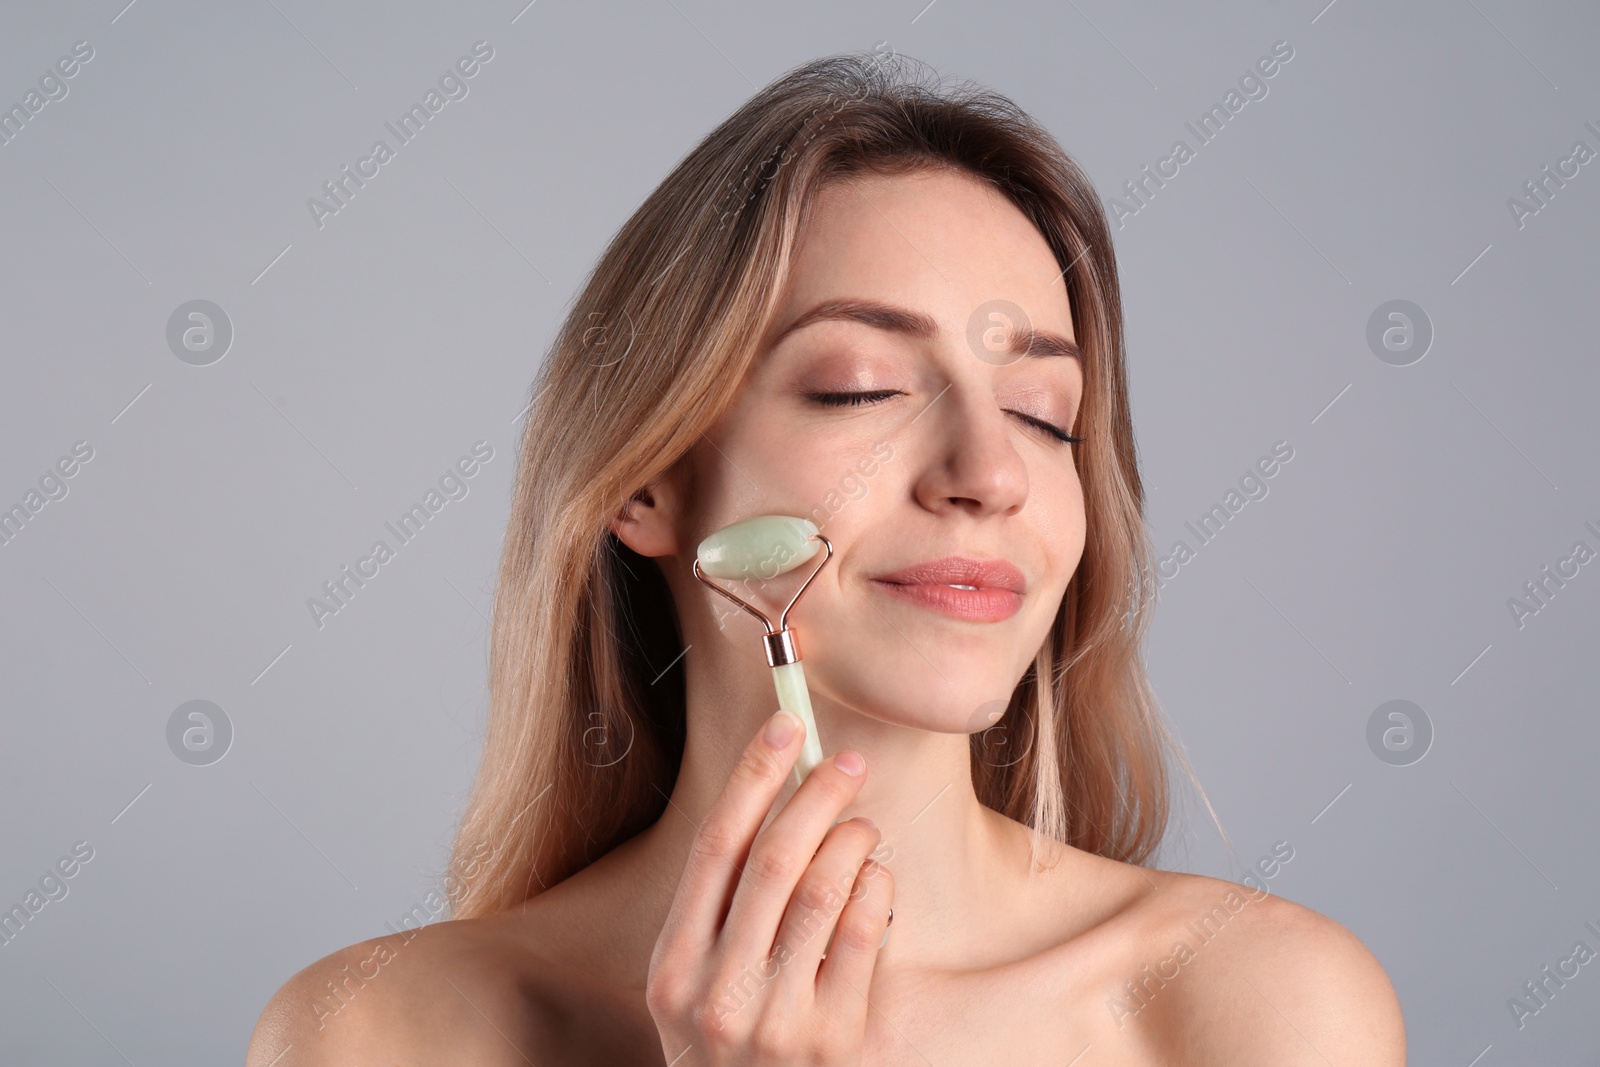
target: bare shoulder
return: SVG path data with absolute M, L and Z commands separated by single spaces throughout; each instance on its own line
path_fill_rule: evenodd
M 315 1067 L 326 1064 L 381 1064 L 385 1067 L 455 1060 L 482 1064 L 523 1063 L 534 1054 L 552 1021 L 543 1010 L 525 960 L 509 949 L 502 923 L 489 919 L 442 922 L 357 943 L 323 957 L 291 976 L 275 993 L 260 1016 L 248 1047 L 246 1067 Z
M 1328 1062 L 1403 1067 L 1407 1055 L 1402 1014 L 1392 983 L 1373 953 L 1342 924 L 1313 910 L 1260 889 L 1205 876 L 1167 873 L 1158 905 L 1150 901 L 1151 930 L 1171 947 L 1136 991 L 1148 995 L 1150 1032 L 1165 1054 L 1195 1065 L 1253 1062 L 1324 1067 Z

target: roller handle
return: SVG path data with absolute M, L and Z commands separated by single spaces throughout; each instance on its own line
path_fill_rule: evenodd
M 790 663 L 776 666 L 772 669 L 780 709 L 789 711 L 800 717 L 805 727 L 802 749 L 793 770 L 796 782 L 801 782 L 824 758 L 801 661 L 796 660 Z

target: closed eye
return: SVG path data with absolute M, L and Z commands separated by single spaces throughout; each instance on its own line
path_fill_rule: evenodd
M 807 398 L 827 406 L 855 406 L 868 403 L 874 403 L 892 396 L 905 394 L 896 390 L 885 391 L 824 393 L 816 392 L 806 394 Z M 1085 438 L 1073 436 L 1051 423 L 1023 413 L 1024 412 L 1008 412 L 1017 416 L 1029 425 L 1039 430 L 1058 442 L 1072 444 L 1081 443 Z

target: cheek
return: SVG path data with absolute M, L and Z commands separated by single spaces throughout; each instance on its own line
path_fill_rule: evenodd
M 840 587 L 851 549 L 892 494 L 893 451 L 850 440 L 835 440 L 819 434 L 801 438 L 776 420 L 747 417 L 729 422 L 695 446 L 696 481 L 691 492 L 689 529 L 696 540 L 735 522 L 759 515 L 788 515 L 810 520 L 833 543 L 833 554 L 790 620 L 836 611 L 852 598 Z M 754 587 L 742 594 L 763 607 L 780 608 L 797 589 L 800 578 L 786 575 L 773 584 Z M 821 561 L 810 561 L 794 569 L 793 575 L 809 575 Z
M 690 504 L 700 525 L 710 532 L 737 521 L 764 514 L 804 514 L 797 509 L 809 479 L 800 449 L 776 428 L 749 417 L 731 418 L 706 435 L 694 447 L 695 464 Z
M 768 426 L 747 426 L 735 450 L 723 444 L 727 456 L 722 465 L 729 469 L 728 488 L 750 507 L 809 519 L 830 536 L 863 525 L 863 516 L 883 493 L 887 467 L 880 457 L 892 454 L 892 450 L 874 446 L 874 442 L 850 437 L 813 434 L 803 436 L 769 422 Z
M 895 492 L 894 476 L 889 465 L 879 458 L 879 454 L 893 455 L 885 449 L 876 454 L 869 448 L 864 451 L 845 451 L 817 460 L 803 471 L 806 488 L 804 497 L 811 501 L 813 510 L 805 515 L 831 536 L 836 532 L 843 536 L 868 525 L 870 516 Z
M 1050 471 L 1034 482 L 1028 503 L 1030 510 L 1037 503 L 1034 525 L 1053 584 L 1063 590 L 1081 561 L 1086 539 L 1086 511 L 1082 488 L 1075 469 Z

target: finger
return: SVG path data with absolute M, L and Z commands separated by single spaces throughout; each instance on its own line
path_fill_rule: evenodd
M 777 928 L 798 882 L 815 857 L 822 842 L 844 808 L 856 799 L 865 777 L 865 766 L 858 753 L 842 752 L 815 767 L 768 825 L 757 834 L 744 864 L 742 882 L 734 896 L 719 942 L 732 959 L 752 960 L 766 957 L 775 939 Z M 861 775 L 848 773 L 847 766 L 860 767 Z
M 832 941 L 818 971 L 815 1002 L 825 1015 L 842 1019 L 865 1018 L 867 997 L 876 963 L 888 929 L 894 892 L 893 874 L 877 861 L 869 859 L 863 864 L 851 894 L 836 923 Z
M 880 831 L 864 819 L 850 819 L 832 828 L 796 887 L 782 919 L 772 951 L 782 971 L 780 995 L 804 994 L 804 1002 L 809 1004 L 815 991 L 819 967 L 838 919 L 856 885 L 862 865 L 882 839 Z
M 782 710 L 765 722 L 748 744 L 727 783 L 711 805 L 694 836 L 680 882 L 660 937 L 665 944 L 703 952 L 716 942 L 724 914 L 756 834 L 785 782 L 800 749 L 804 726 L 799 717 Z M 786 721 L 793 733 L 778 746 L 768 740 Z

